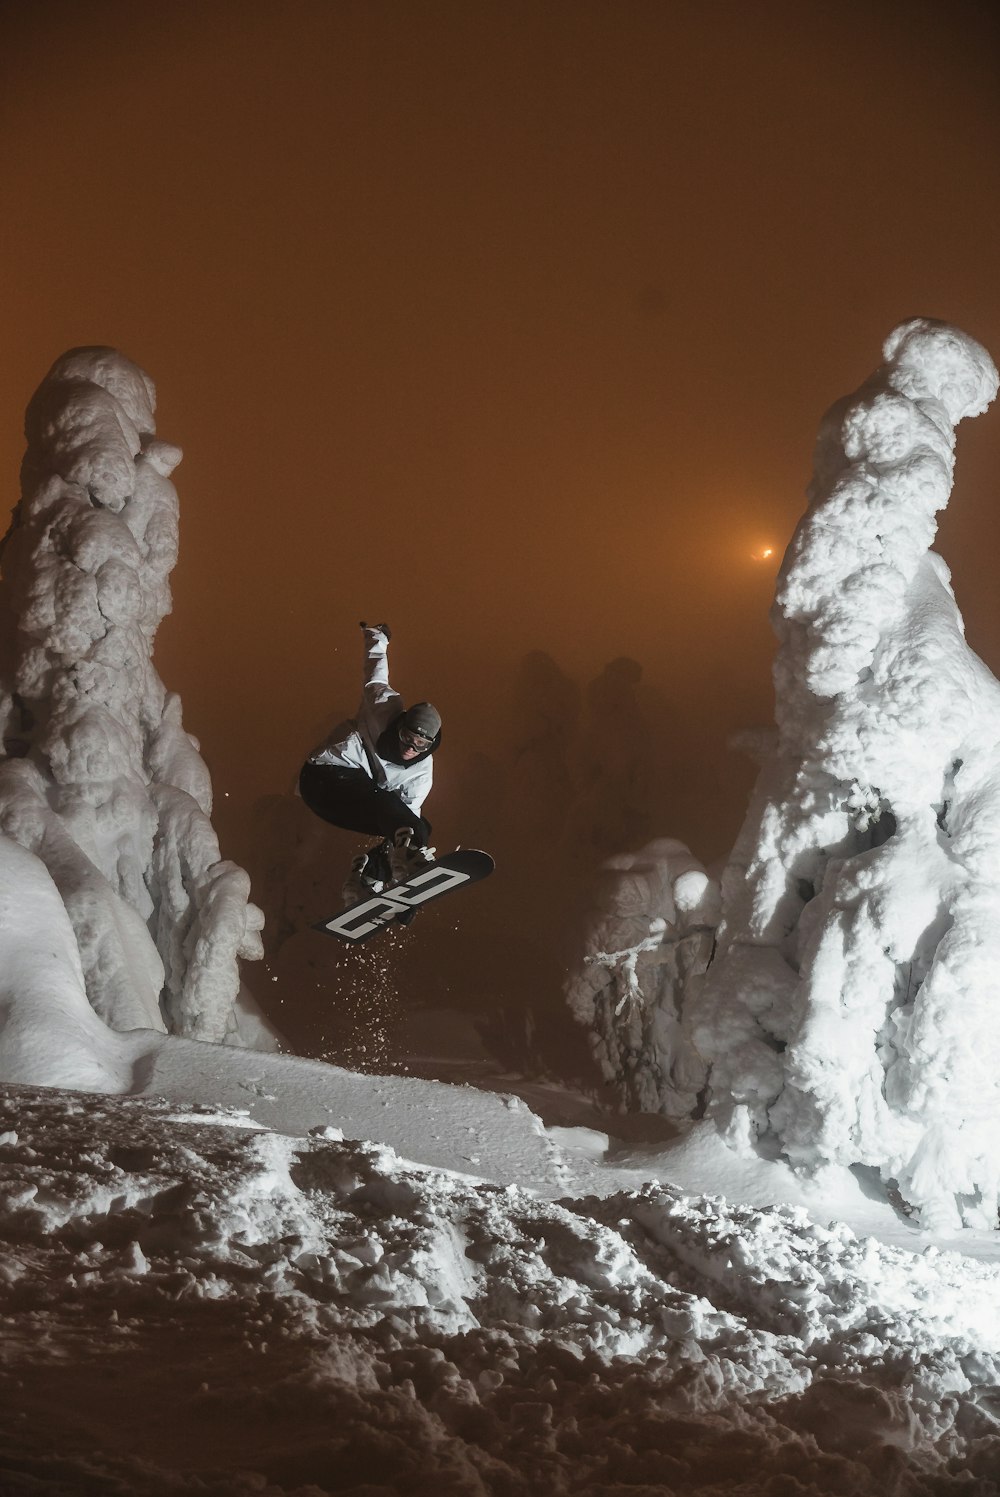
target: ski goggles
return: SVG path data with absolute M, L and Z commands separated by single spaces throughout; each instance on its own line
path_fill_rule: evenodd
M 433 740 L 407 729 L 400 729 L 398 735 L 401 745 L 406 748 L 421 751 L 431 746 Z

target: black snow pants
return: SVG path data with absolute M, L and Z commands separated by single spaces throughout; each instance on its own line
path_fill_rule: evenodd
M 391 846 L 397 828 L 408 827 L 413 831 L 412 845 L 423 847 L 429 844 L 431 824 L 412 810 L 397 792 L 378 786 L 369 774 L 362 769 L 306 762 L 300 771 L 299 786 L 301 797 L 310 810 L 331 824 L 353 831 L 381 837 Z

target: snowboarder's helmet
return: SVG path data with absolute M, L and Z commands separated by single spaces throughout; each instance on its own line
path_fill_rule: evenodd
M 400 721 L 400 728 L 419 735 L 429 741 L 433 741 L 441 730 L 442 720 L 436 708 L 428 702 L 420 702 L 410 707 L 404 712 Z

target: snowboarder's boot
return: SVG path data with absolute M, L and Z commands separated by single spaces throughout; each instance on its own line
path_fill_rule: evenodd
M 378 892 L 393 880 L 390 859 L 390 844 L 386 838 L 369 849 L 367 866 L 365 872 L 367 877 L 376 881 Z
M 376 869 L 372 867 L 375 860 L 370 854 L 360 854 L 352 860 L 352 871 L 345 883 L 342 891 L 345 909 L 369 895 L 381 892 L 385 881 L 374 876 Z
M 393 882 L 403 882 L 424 865 L 434 862 L 435 848 L 418 847 L 412 846 L 413 830 L 409 827 L 401 827 L 396 830 L 389 856 Z

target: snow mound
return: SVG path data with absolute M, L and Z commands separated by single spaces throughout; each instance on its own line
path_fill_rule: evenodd
M 88 999 L 95 1012 L 113 1029 L 156 1029 L 212 1040 L 239 1040 L 239 959 L 260 956 L 262 915 L 249 901 L 249 880 L 241 868 L 222 860 L 211 824 L 211 783 L 195 741 L 183 730 L 179 699 L 167 692 L 151 663 L 156 628 L 171 606 L 169 575 L 177 556 L 177 494 L 169 477 L 183 454 L 154 435 L 155 389 L 146 374 L 113 348 L 72 349 L 55 364 L 28 406 L 21 500 L 3 544 L 5 657 L 0 664 L 0 713 L 5 758 L 0 761 L 0 831 L 42 862 L 57 888 L 75 936 Z M 28 895 L 18 918 L 32 921 Z
M 722 881 L 722 918 L 708 967 L 671 976 L 665 999 L 654 985 L 643 988 L 643 1096 L 658 1090 L 662 1111 L 706 1110 L 735 1147 L 778 1150 L 797 1167 L 871 1165 L 932 1228 L 997 1225 L 1000 1179 L 1000 685 L 968 647 L 944 561 L 929 549 L 952 486 L 956 423 L 984 411 L 997 392 L 997 372 L 986 350 L 954 328 L 920 318 L 900 325 L 884 343 L 884 364 L 857 392 L 834 405 L 820 427 L 809 506 L 785 555 L 772 614 L 780 646 L 775 665 L 777 738 L 763 749 L 763 763 L 744 826 Z M 601 1028 L 596 1050 L 628 1099 L 641 1089 L 621 1064 L 634 1023 L 629 1011 L 614 1024 L 614 1044 Z M 680 934 L 670 905 L 651 897 L 644 908 L 649 942 L 661 917 L 668 946 Z M 661 961 L 654 942 L 646 964 Z
M 115 1093 L 127 1090 L 133 1071 L 115 1035 L 104 1025 L 88 1002 L 77 943 L 62 900 L 42 862 L 7 839 L 0 838 L 0 1030 L 2 1037 L 2 1073 L 5 1080 Z

